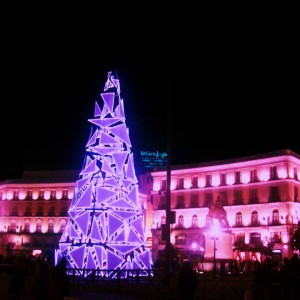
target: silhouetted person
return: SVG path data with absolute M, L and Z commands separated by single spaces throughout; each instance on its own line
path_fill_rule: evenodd
M 50 283 L 50 270 L 48 264 L 43 260 L 39 257 L 38 257 L 35 264 L 35 270 L 33 276 L 34 281 L 33 284 L 33 290 L 32 292 L 33 296 L 33 300 L 41 300 L 41 299 L 45 300 L 49 299 Z
M 198 283 L 197 274 L 195 270 L 193 270 L 191 263 L 188 261 L 184 261 L 179 271 L 178 280 L 178 290 L 180 295 L 180 299 L 183 300 L 192 300 L 194 296 L 195 290 L 197 286 Z
M 259 261 L 255 261 L 254 264 L 254 280 L 253 284 L 254 290 L 254 299 L 257 300 L 264 300 L 269 299 L 269 288 L 271 277 L 271 260 L 270 258 L 266 258 L 264 262 L 260 263 Z
M 66 258 L 62 258 L 60 262 L 55 267 L 52 274 L 52 281 L 51 294 L 50 299 L 53 300 L 63 300 L 65 296 L 70 296 L 69 284 L 66 272 Z
M 25 286 L 28 274 L 29 274 L 29 269 L 28 262 L 24 256 L 15 256 L 13 260 L 13 272 L 12 277 L 9 288 L 9 294 L 12 300 L 20 300 L 24 296 Z
M 285 299 L 290 299 L 289 293 L 290 285 L 291 279 L 292 281 L 291 274 L 290 270 L 289 259 L 286 257 L 283 258 L 283 263 L 280 269 L 280 283 L 282 291 L 282 298 Z
M 294 253 L 289 263 L 291 275 L 291 292 L 292 298 L 293 300 L 295 299 L 299 300 L 300 298 L 300 261 L 297 253 Z

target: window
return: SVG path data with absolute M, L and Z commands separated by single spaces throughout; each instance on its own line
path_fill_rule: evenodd
M 175 243 L 178 245 L 185 245 L 186 243 L 186 236 L 184 235 L 178 235 L 180 236 L 176 236 L 175 239 Z
M 277 170 L 276 166 L 272 166 L 270 169 L 270 179 L 273 180 L 277 179 Z
M 211 187 L 212 185 L 212 175 L 206 175 L 206 187 Z
M 238 171 L 236 172 L 235 173 L 235 184 L 240 184 L 241 183 L 241 179 L 240 172 Z
M 61 216 L 67 216 L 68 214 L 68 206 L 67 205 L 63 205 L 61 211 Z
M 38 201 L 39 200 L 43 200 L 44 198 L 44 191 L 39 191 Z
M 279 211 L 276 209 L 274 209 L 272 213 L 272 225 L 277 225 L 281 224 L 279 222 Z
M 25 220 L 24 228 L 24 232 L 30 232 L 30 220 L 28 219 Z
M 197 194 L 191 194 L 190 208 L 195 208 L 199 207 L 199 195 Z
M 221 191 L 219 194 L 218 198 L 220 199 L 223 205 L 223 206 L 228 205 L 228 198 L 227 191 Z
M 55 206 L 53 205 L 51 205 L 48 212 L 48 216 L 55 216 Z
M 253 211 L 251 214 L 251 226 L 258 226 L 259 224 L 258 218 L 258 214 L 257 211 Z
M 204 207 L 206 207 L 210 208 L 213 203 L 213 194 L 211 193 L 205 193 L 204 196 Z
M 242 191 L 240 190 L 234 190 L 234 205 L 241 205 L 243 204 Z
M 167 187 L 167 184 L 166 179 L 163 179 L 161 182 L 161 189 L 162 191 L 166 191 Z
M 226 174 L 225 173 L 221 173 L 221 185 L 226 185 Z
M 11 219 L 10 228 L 10 232 L 16 232 L 17 228 L 17 224 L 15 219 L 13 219 L 12 221 Z
M 195 227 L 193 228 L 198 227 L 198 217 L 195 213 L 192 217 L 192 227 Z
M 32 214 L 32 206 L 30 205 L 26 205 L 25 216 L 31 216 Z
M 258 180 L 257 174 L 257 170 L 256 169 L 252 169 L 251 171 L 250 169 L 250 182 L 257 182 Z
M 19 198 L 19 191 L 14 191 L 13 196 L 13 200 L 18 200 Z
M 39 205 L 37 211 L 36 215 L 39 216 L 43 216 L 43 206 L 41 205 Z
M 180 227 L 184 227 L 184 219 L 183 215 L 180 215 L 178 219 L 178 226 Z
M 184 178 L 180 178 L 182 177 L 178 178 L 177 183 L 177 189 L 183 189 L 184 187 Z
M 280 202 L 280 195 L 279 191 L 278 186 L 272 186 L 271 188 L 270 186 L 269 193 L 269 202 Z
M 18 216 L 18 209 L 17 205 L 14 205 L 11 207 L 10 216 Z
M 39 219 L 37 221 L 36 227 L 36 231 L 37 233 L 41 233 L 42 231 L 42 221 L 43 220 Z
M 298 202 L 298 196 L 299 198 L 298 193 L 298 188 L 296 187 L 294 187 L 294 202 Z
M 52 219 L 50 219 L 48 225 L 48 231 L 49 233 L 53 233 L 54 231 L 54 220 Z
M 193 188 L 197 188 L 198 186 L 198 177 L 197 176 L 193 176 L 192 179 L 192 186 Z
M 166 224 L 166 216 L 162 216 L 161 219 L 161 224 Z
M 271 237 L 271 242 L 274 243 L 281 243 L 281 233 L 279 232 L 274 232 Z
M 238 241 L 242 243 L 245 243 L 245 233 L 238 233 L 236 237 L 236 241 Z
M 249 202 L 250 204 L 254 204 L 259 203 L 258 194 L 258 193 L 257 189 L 251 188 L 249 191 Z
M 184 197 L 183 195 L 178 195 L 177 198 L 176 208 L 178 209 L 181 208 L 185 208 Z
M 26 200 L 32 200 L 33 192 L 32 191 L 28 191 L 27 194 Z
M 236 226 L 241 227 L 239 226 L 243 226 L 242 217 L 242 213 L 241 212 L 237 212 L 236 215 Z
M 261 234 L 258 232 L 252 232 L 254 233 L 250 233 L 250 244 L 260 245 L 261 243 Z
M 56 198 L 56 191 L 51 191 L 50 198 L 51 200 L 55 200 Z
M 167 200 L 165 195 L 161 195 L 160 198 L 160 200 L 158 205 L 158 209 L 166 209 L 166 202 Z
M 63 233 L 66 227 L 66 219 L 65 221 L 64 219 L 60 221 L 60 233 Z
M 63 190 L 62 197 L 63 200 L 67 200 L 68 198 L 68 190 Z

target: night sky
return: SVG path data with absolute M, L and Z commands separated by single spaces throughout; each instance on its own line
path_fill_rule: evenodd
M 299 81 L 299 47 L 291 24 L 263 23 L 259 26 L 251 24 L 212 26 L 202 26 L 194 20 L 194 24 L 165 22 L 162 16 L 152 19 L 141 16 L 134 21 L 129 17 L 115 18 L 112 23 L 99 12 L 99 19 L 94 16 L 80 18 L 76 15 L 55 13 L 21 19 L 15 16 L 16 24 L 8 23 L 2 39 L 1 144 L 0 179 L 17 177 L 25 170 L 82 169 L 84 150 L 90 131 L 90 125 L 87 120 L 93 116 L 94 104 L 103 90 L 108 71 L 115 70 L 120 80 L 121 95 L 124 100 L 126 120 L 137 166 L 140 150 L 167 151 L 168 100 L 171 104 L 170 112 L 171 120 L 171 163 L 177 165 L 224 159 L 284 149 L 290 149 L 300 154 L 299 129 Z

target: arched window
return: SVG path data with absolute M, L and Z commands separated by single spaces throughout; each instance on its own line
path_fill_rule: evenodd
M 54 231 L 54 220 L 53 219 L 49 219 L 48 224 L 48 231 L 49 233 L 53 233 Z
M 30 219 L 25 219 L 24 226 L 24 232 L 30 232 Z
M 278 225 L 279 223 L 279 213 L 278 209 L 274 209 L 272 213 L 272 224 L 274 225 Z
M 198 217 L 195 213 L 192 217 L 192 227 L 198 227 Z
M 41 231 L 42 233 L 42 219 L 38 219 L 36 225 L 36 232 L 40 233 Z
M 236 226 L 243 226 L 242 217 L 242 213 L 241 212 L 237 212 L 236 215 Z
M 257 211 L 253 211 L 251 215 L 251 225 L 254 226 L 258 226 L 259 224 L 258 219 L 258 215 Z
M 67 221 L 65 219 L 61 219 L 60 222 L 60 233 L 63 233 L 66 227 L 66 225 Z
M 184 227 L 184 219 L 183 215 L 180 215 L 178 219 L 178 226 L 180 227 Z

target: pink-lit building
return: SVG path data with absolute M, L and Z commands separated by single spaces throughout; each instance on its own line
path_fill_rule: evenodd
M 12 254 L 20 252 L 31 254 L 41 254 L 54 257 L 54 249 L 58 247 L 59 241 L 69 219 L 68 214 L 68 210 L 74 195 L 75 183 L 78 178 L 79 170 L 59 171 L 26 171 L 21 178 L 17 179 L 8 180 L 0 182 L 0 254 L 6 256 L 10 251 Z M 144 215 L 145 227 L 149 228 L 151 224 L 147 226 L 146 221 L 150 222 L 152 216 L 146 211 L 148 195 L 139 193 L 139 198 Z M 147 238 L 146 245 L 151 247 L 151 239 Z
M 52 255 L 53 251 L 56 247 L 68 220 L 68 209 L 72 200 L 74 192 L 74 185 L 78 172 L 72 171 L 39 171 L 34 172 L 24 172 L 22 178 L 0 182 L 0 254 L 6 255 L 9 251 L 13 253 L 20 251 L 28 252 L 30 255 L 35 250 Z
M 171 210 L 175 212 L 175 219 L 171 227 L 171 243 L 185 255 L 194 254 L 206 255 L 205 234 L 209 229 L 207 225 L 207 215 L 211 204 L 220 199 L 226 212 L 229 226 L 226 230 L 232 234 L 232 257 L 244 259 L 261 259 L 260 254 L 255 251 L 257 245 L 273 245 L 273 253 L 279 257 L 291 257 L 293 252 L 289 247 L 290 229 L 300 221 L 300 155 L 289 150 L 275 152 L 223 161 L 216 161 L 189 165 L 171 166 Z M 28 251 L 39 250 L 52 252 L 57 246 L 68 220 L 68 212 L 74 193 L 74 187 L 80 171 L 37 171 L 35 172 L 25 172 L 22 178 L 0 182 L 0 254 L 6 254 L 8 247 L 12 251 Z M 145 215 L 146 245 L 151 248 L 154 262 L 165 246 L 162 237 L 162 226 L 166 221 L 166 203 L 167 173 L 165 169 L 142 174 L 139 179 L 139 200 Z M 248 251 L 234 251 L 241 243 Z M 222 251 L 216 251 L 216 257 Z
M 230 232 L 232 239 L 232 257 L 240 259 L 264 259 L 259 252 L 259 247 L 270 246 L 273 254 L 279 260 L 285 257 L 291 257 L 293 252 L 289 247 L 290 235 L 290 229 L 300 221 L 300 155 L 287 150 L 227 160 L 202 163 L 190 165 L 171 166 L 171 211 L 175 211 L 175 219 L 170 226 L 171 233 L 170 242 L 182 253 L 187 255 L 195 253 L 206 255 L 205 235 L 208 230 L 207 217 L 210 207 L 217 199 L 221 201 L 226 212 L 229 225 L 226 231 Z M 150 173 L 152 178 L 151 201 L 153 204 L 152 234 L 153 244 L 152 250 L 154 261 L 165 247 L 165 243 L 162 237 L 162 228 L 166 221 L 166 204 L 167 174 L 166 170 L 158 170 Z M 222 247 L 222 241 L 218 240 L 216 247 Z M 215 254 L 218 256 L 218 249 Z

